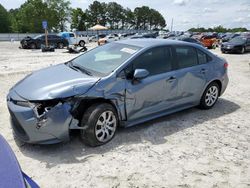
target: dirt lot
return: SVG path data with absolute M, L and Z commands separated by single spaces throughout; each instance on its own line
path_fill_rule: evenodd
M 235 188 L 245 188 L 250 187 L 250 65 L 250 53 L 242 55 L 232 54 L 223 55 L 217 50 L 212 51 L 226 58 L 229 63 L 229 73 L 230 83 L 225 93 L 213 109 L 206 111 L 194 108 L 170 115 L 145 124 L 125 129 L 119 129 L 115 138 L 109 143 L 101 147 L 91 148 L 83 145 L 77 136 L 65 144 L 49 145 L 45 146 L 22 144 L 14 140 L 10 127 L 9 116 L 6 106 L 5 98 L 9 88 L 31 71 L 55 64 L 64 62 L 76 56 L 64 53 L 65 50 L 58 50 L 54 53 L 42 53 L 38 50 L 33 51 L 18 49 L 18 43 L 0 42 L 0 49 L 0 132 L 7 140 L 13 149 L 23 170 L 28 174 L 42 187 L 98 187 L 102 188 L 121 187 L 178 187 L 185 188 L 194 187 L 201 188 L 205 187 L 218 188 L 230 187 Z

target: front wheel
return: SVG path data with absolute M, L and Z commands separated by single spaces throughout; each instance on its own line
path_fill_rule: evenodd
M 201 99 L 200 104 L 200 108 L 205 109 L 209 109 L 213 107 L 218 99 L 219 95 L 219 91 L 220 91 L 219 85 L 215 82 L 212 82 L 212 83 L 208 85 L 208 86 L 204 92 Z
M 81 139 L 87 144 L 91 146 L 97 146 L 102 145 L 108 142 L 113 139 L 114 136 L 118 125 L 118 119 L 116 111 L 111 104 L 103 103 L 101 104 L 95 104 L 89 107 L 84 114 L 81 122 L 81 126 L 85 128 L 81 131 Z
M 84 47 L 85 46 L 85 42 L 84 41 L 80 41 L 79 44 L 80 47 Z
M 31 43 L 30 46 L 31 49 L 36 49 L 36 44 L 35 43 Z
M 245 47 L 242 47 L 241 52 L 241 54 L 244 54 L 245 52 Z

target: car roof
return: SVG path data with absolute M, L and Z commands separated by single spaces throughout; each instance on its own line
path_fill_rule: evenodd
M 146 39 L 142 38 L 144 39 L 129 39 L 118 41 L 116 42 L 119 43 L 126 44 L 140 47 L 144 48 L 157 46 L 166 45 L 183 45 L 198 46 L 196 45 L 191 43 L 187 43 L 182 41 L 175 40 L 163 39 Z

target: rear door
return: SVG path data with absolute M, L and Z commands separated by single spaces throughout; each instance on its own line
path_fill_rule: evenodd
M 138 120 L 144 117 L 148 118 L 167 109 L 172 107 L 177 94 L 177 83 L 176 79 L 173 75 L 172 70 L 172 52 L 170 47 L 164 47 L 159 47 L 148 50 L 134 60 L 130 66 L 125 70 L 127 76 L 126 83 L 126 107 L 127 117 L 128 121 L 133 121 Z M 149 76 L 139 81 L 134 81 L 132 76 L 135 69 L 145 69 L 149 71 Z
M 175 57 L 177 64 L 176 76 L 178 81 L 178 91 L 177 93 L 179 100 L 175 103 L 179 106 L 191 105 L 195 104 L 199 102 L 201 93 L 202 93 L 207 81 L 207 79 L 206 81 L 207 75 L 210 70 L 210 69 L 207 63 L 206 64 L 208 56 L 203 52 L 193 47 L 189 46 L 176 46 L 175 45 L 174 50 Z

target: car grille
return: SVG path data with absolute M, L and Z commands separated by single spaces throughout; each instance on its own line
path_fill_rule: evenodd
M 29 138 L 25 131 L 22 127 L 17 119 L 14 114 L 14 113 L 9 110 L 11 118 L 11 124 L 14 131 L 17 137 L 21 137 L 19 138 L 25 141 L 30 139 Z

